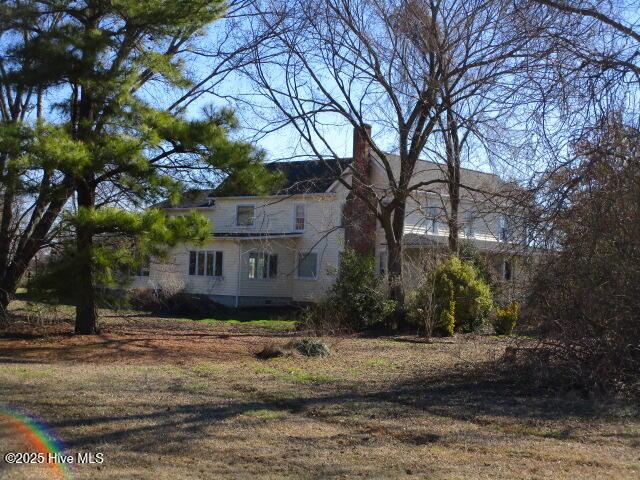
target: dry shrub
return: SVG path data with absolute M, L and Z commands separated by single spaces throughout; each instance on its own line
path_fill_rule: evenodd
M 157 288 L 150 288 L 148 289 L 138 289 L 131 292 L 129 299 L 130 305 L 134 308 L 151 312 L 162 315 L 176 315 L 192 317 L 207 317 L 212 315 L 212 312 L 219 312 L 228 310 L 225 307 L 213 301 L 205 295 L 190 294 L 183 291 L 179 291 L 165 290 Z
M 12 310 L 2 319 L 0 326 L 9 327 L 14 327 L 19 325 L 30 326 L 44 326 L 68 323 L 72 318 L 72 314 L 59 305 L 40 302 L 35 302 L 27 301 L 20 304 L 20 307 Z
M 318 303 L 307 305 L 301 313 L 300 318 L 299 326 L 302 331 L 307 332 L 312 335 L 326 335 L 333 336 L 353 333 L 354 330 L 342 313 L 332 302 L 326 299 L 322 299 Z
M 553 373 L 562 384 L 606 392 L 640 392 L 640 283 L 640 135 L 638 131 L 615 125 L 593 140 L 581 144 L 580 148 L 587 152 L 581 165 L 557 181 L 571 183 L 576 186 L 554 223 L 558 231 L 555 253 L 547 257 L 539 266 L 528 303 L 529 320 L 542 334 L 542 344 L 528 354 L 532 362 L 546 363 L 544 367 L 536 370 L 542 375 Z
M 405 287 L 407 293 L 405 307 L 408 324 L 417 329 L 419 333 L 424 334 L 428 339 L 432 336 L 439 319 L 436 315 L 436 308 L 435 287 L 433 273 L 439 261 L 445 257 L 437 253 L 436 249 L 429 249 L 423 252 L 407 254 L 406 267 L 406 273 L 405 277 L 407 281 Z
M 260 360 L 268 360 L 274 358 L 280 357 L 285 355 L 285 352 L 282 347 L 271 342 L 266 344 L 255 353 L 255 357 Z

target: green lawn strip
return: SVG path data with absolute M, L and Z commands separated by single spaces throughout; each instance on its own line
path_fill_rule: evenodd
M 223 323 L 234 325 L 257 326 L 269 329 L 280 330 L 284 330 L 295 329 L 297 321 L 293 320 L 267 319 L 244 320 L 242 319 L 224 319 L 206 318 L 208 319 L 196 320 L 197 322 L 213 325 Z

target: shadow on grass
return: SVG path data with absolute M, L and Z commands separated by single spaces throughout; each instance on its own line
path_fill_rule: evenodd
M 258 320 L 296 320 L 299 316 L 302 307 L 293 305 L 285 306 L 273 306 L 269 305 L 250 307 L 230 308 L 209 300 L 203 301 L 199 305 L 197 300 L 193 300 L 193 307 L 198 307 L 191 310 L 187 309 L 183 311 L 178 310 L 174 311 L 159 309 L 151 310 L 124 304 L 117 306 L 103 299 L 99 301 L 99 308 L 111 312 L 100 315 L 104 318 L 133 317 L 147 317 L 173 319 L 188 319 L 196 321 L 205 320 L 216 320 L 225 321 L 234 320 L 240 322 L 250 322 Z M 35 297 L 27 292 L 16 293 L 15 300 L 38 303 L 55 307 L 74 308 L 73 300 L 65 299 L 53 301 L 46 298 Z M 198 297 L 196 294 L 189 297 Z
M 296 333 L 243 333 L 231 334 L 227 333 L 181 332 L 172 331 L 162 332 L 162 339 L 150 332 L 138 331 L 130 334 L 124 332 L 117 337 L 107 334 L 101 334 L 84 337 L 77 337 L 70 334 L 61 334 L 56 338 L 51 336 L 50 340 L 69 340 L 62 344 L 52 341 L 38 344 L 6 343 L 0 348 L 0 366 L 4 358 L 32 362 L 49 363 L 58 361 L 69 362 L 76 362 L 80 361 L 95 362 L 129 361 L 138 360 L 148 363 L 166 362 L 181 363 L 188 361 L 192 351 L 181 347 L 184 343 L 202 340 L 236 340 L 235 344 L 231 350 L 220 350 L 220 343 L 212 346 L 209 355 L 202 350 L 212 344 L 196 345 L 199 349 L 193 354 L 205 360 L 237 357 L 243 353 L 247 356 L 253 355 L 248 347 L 254 344 L 256 338 L 272 339 L 277 338 L 291 338 Z M 37 337 L 27 337 L 31 340 Z M 243 342 L 239 346 L 238 341 Z
M 415 378 L 409 381 L 393 384 L 383 389 L 361 392 L 346 386 L 330 391 L 320 391 L 316 394 L 301 394 L 295 397 L 279 398 L 273 395 L 254 392 L 254 398 L 234 401 L 222 400 L 183 405 L 155 404 L 137 413 L 114 415 L 88 415 L 78 418 L 60 420 L 50 423 L 55 428 L 90 428 L 96 433 L 82 434 L 69 441 L 72 448 L 82 450 L 97 444 L 115 442 L 123 448 L 152 453 L 175 444 L 176 451 L 184 447 L 184 442 L 200 437 L 216 435 L 210 428 L 217 427 L 224 431 L 225 421 L 254 412 L 262 412 L 262 416 L 279 418 L 283 415 L 296 415 L 335 425 L 349 425 L 352 437 L 364 436 L 385 437 L 408 444 L 417 445 L 447 441 L 445 436 L 428 431 L 428 423 L 420 421 L 421 415 L 428 415 L 473 423 L 482 427 L 493 428 L 503 421 L 527 426 L 529 421 L 551 421 L 569 419 L 605 418 L 610 415 L 609 410 L 593 402 L 559 395 L 543 395 L 525 391 L 510 379 L 484 369 L 450 374 Z M 549 438 L 554 432 L 524 428 L 516 431 L 521 434 Z M 367 419 L 405 419 L 391 427 L 388 422 L 383 426 Z M 558 438 L 570 438 L 571 431 L 561 431 Z M 481 429 L 476 435 L 491 435 L 489 430 Z M 354 411 L 365 421 L 353 421 Z

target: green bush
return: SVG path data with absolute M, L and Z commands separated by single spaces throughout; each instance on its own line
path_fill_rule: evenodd
M 519 316 L 520 307 L 517 302 L 513 302 L 502 308 L 496 308 L 496 316 L 493 322 L 493 325 L 496 335 L 510 335 L 515 327 Z
M 459 257 L 464 262 L 472 264 L 476 271 L 478 277 L 486 283 L 492 289 L 499 283 L 495 273 L 497 273 L 487 260 L 486 256 L 482 255 L 476 246 L 471 241 L 461 241 L 460 244 Z
M 466 333 L 477 331 L 485 322 L 488 317 L 493 305 L 492 295 L 489 287 L 478 275 L 477 271 L 471 263 L 465 262 L 454 256 L 439 264 L 436 268 L 434 274 L 434 291 L 436 310 L 436 316 L 440 321 L 437 329 L 441 334 L 450 335 L 455 331 Z M 452 332 L 450 325 L 452 316 L 454 320 L 454 327 Z
M 381 288 L 381 277 L 376 274 L 374 257 L 364 256 L 351 250 L 346 250 L 342 255 L 341 263 L 336 280 L 329 292 L 325 303 L 335 310 L 334 315 L 336 319 L 346 323 L 350 329 L 359 330 L 377 327 L 382 325 L 389 314 L 395 310 L 395 304 L 385 299 L 385 295 Z
M 438 331 L 442 334 L 446 336 L 453 336 L 455 328 L 455 301 L 452 297 L 447 304 L 446 302 L 441 309 L 440 314 L 438 325 Z

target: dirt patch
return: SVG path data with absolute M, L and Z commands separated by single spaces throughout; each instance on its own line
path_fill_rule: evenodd
M 18 313 L 9 324 L 0 328 L 0 359 L 31 361 L 133 362 L 146 364 L 163 363 L 181 364 L 190 362 L 240 359 L 249 357 L 255 353 L 256 347 L 268 341 L 272 342 L 285 341 L 299 334 L 293 329 L 270 329 L 267 320 L 263 326 L 251 324 L 197 321 L 157 317 L 142 313 L 130 313 L 122 315 L 110 311 L 102 312 L 99 335 L 73 336 L 73 325 L 69 316 L 53 313 L 44 319 L 40 317 L 36 320 L 28 317 L 18 308 Z
M 161 363 L 181 363 L 211 360 L 228 360 L 249 357 L 257 346 L 266 339 L 289 338 L 292 334 L 276 334 L 265 332 L 246 333 L 234 326 L 216 327 L 199 325 L 198 322 L 180 321 L 180 325 L 175 325 L 176 321 L 127 318 L 129 325 L 105 326 L 99 335 L 81 336 L 72 335 L 72 326 L 59 325 L 55 326 L 4 331 L 0 339 L 0 358 L 8 358 L 32 361 L 137 362 L 148 364 Z

